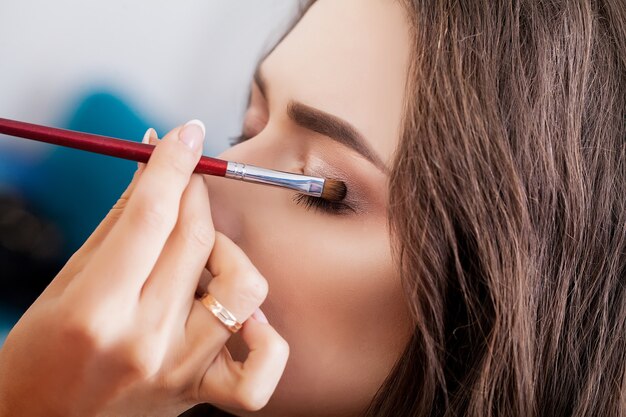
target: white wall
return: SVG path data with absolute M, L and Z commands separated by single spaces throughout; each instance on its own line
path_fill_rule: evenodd
M 131 104 L 145 112 L 150 119 L 161 121 L 161 125 L 172 126 L 192 118 L 202 119 L 208 127 L 207 155 L 227 147 L 227 137 L 236 135 L 239 131 L 248 83 L 254 66 L 260 56 L 283 32 L 297 8 L 297 0 L 244 0 L 130 1 L 114 0 L 100 1 L 76 0 L 0 0 L 0 117 L 10 118 L 44 124 L 57 122 L 68 105 L 84 90 L 95 85 L 113 88 L 131 99 Z M 20 145 L 35 153 L 38 146 L 24 140 Z

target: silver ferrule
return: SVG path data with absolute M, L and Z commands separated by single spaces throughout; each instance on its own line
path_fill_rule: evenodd
M 285 172 L 267 169 L 235 162 L 228 162 L 225 177 L 242 180 L 248 182 L 266 184 L 294 190 L 301 193 L 317 197 L 321 196 L 323 189 L 325 180 L 323 178 L 313 177 Z

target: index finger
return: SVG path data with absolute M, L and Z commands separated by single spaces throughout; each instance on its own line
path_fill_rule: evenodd
M 201 122 L 193 120 L 183 126 L 171 130 L 155 148 L 121 216 L 104 241 L 99 251 L 95 254 L 83 274 L 87 278 L 102 271 L 107 271 L 107 280 L 91 280 L 93 285 L 105 285 L 110 293 L 110 286 L 118 286 L 139 292 L 157 260 L 166 241 L 177 221 L 181 197 L 190 180 L 191 175 L 201 156 L 205 129 Z

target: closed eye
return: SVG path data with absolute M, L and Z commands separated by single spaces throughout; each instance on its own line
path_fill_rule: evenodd
M 357 213 L 353 208 L 345 203 L 331 201 L 321 198 L 313 197 L 303 194 L 295 194 L 293 199 L 296 204 L 304 206 L 307 210 L 311 210 L 323 212 L 327 214 L 338 215 L 344 215 L 353 213 Z

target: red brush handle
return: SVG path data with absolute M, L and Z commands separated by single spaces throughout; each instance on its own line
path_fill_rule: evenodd
M 9 135 L 68 147 L 140 162 L 147 162 L 154 149 L 152 145 L 98 135 L 50 127 L 22 122 L 8 119 L 0 118 L 0 133 Z M 193 172 L 217 176 L 224 176 L 226 172 L 228 161 L 202 156 Z

